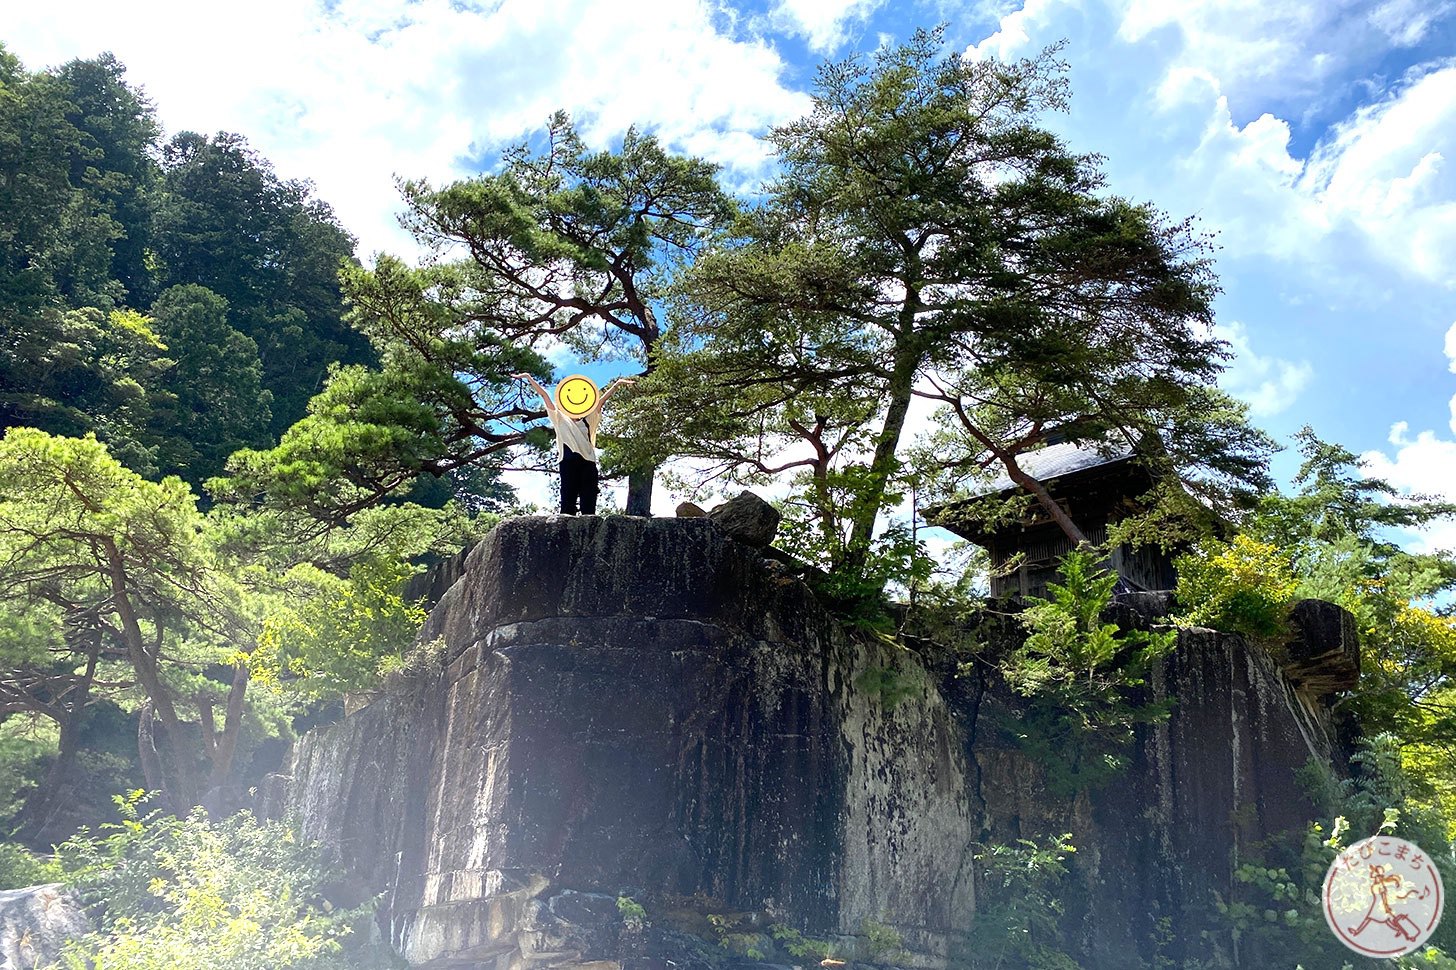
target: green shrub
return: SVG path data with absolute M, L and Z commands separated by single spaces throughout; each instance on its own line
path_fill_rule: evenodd
M 1208 543 L 1199 552 L 1179 557 L 1175 564 L 1178 574 L 1176 598 L 1183 611 L 1175 620 L 1182 625 L 1207 627 L 1224 632 L 1243 634 L 1266 640 L 1285 636 L 1287 619 L 1298 585 L 1290 558 L 1273 545 L 1240 535 L 1228 543 Z
M 807 937 L 796 929 L 785 924 L 774 924 L 770 929 L 774 939 L 779 942 L 791 957 L 802 959 L 807 958 L 815 962 L 820 962 L 834 957 L 834 948 L 831 941 Z
M 645 908 L 631 897 L 619 896 L 616 902 L 625 929 L 630 932 L 641 932 L 647 924 Z
M 420 602 L 406 599 L 403 592 L 414 572 L 407 563 L 375 558 L 354 563 L 345 579 L 308 564 L 293 567 L 284 578 L 285 596 L 264 619 L 256 650 L 238 656 L 259 684 L 287 690 L 306 699 L 333 699 L 349 691 L 377 687 L 384 675 L 400 666 L 427 616 Z
M 117 799 L 123 820 L 104 827 L 107 834 L 96 836 L 84 831 L 57 849 L 67 877 L 100 926 L 99 931 L 67 948 L 63 963 L 70 970 L 206 970 L 340 970 L 370 965 L 365 954 L 344 956 L 344 941 L 365 910 L 335 910 L 322 896 L 327 877 L 313 848 L 299 843 L 290 828 L 278 822 L 258 822 L 247 812 L 213 823 L 200 808 L 186 818 L 141 813 L 144 795 L 137 791 Z
M 863 948 L 867 961 L 873 963 L 894 963 L 905 959 L 907 955 L 903 947 L 903 937 L 894 928 L 871 919 L 864 919 L 861 924 L 861 935 L 864 941 Z
M 973 970 L 1079 970 L 1079 965 L 1065 948 L 1067 944 L 1060 922 L 1064 911 L 1062 898 L 1067 868 L 1064 860 L 1076 850 L 1068 833 L 1042 844 L 1023 838 L 1012 844 L 982 845 L 974 857 L 978 865 L 978 909 L 969 934 L 970 942 L 964 963 Z
M 1117 580 L 1116 575 L 1102 568 L 1091 552 L 1077 551 L 1065 556 L 1060 571 L 1063 582 L 1048 584 L 1050 599 L 1032 598 L 1020 620 L 1029 633 L 1022 645 L 998 664 L 1001 675 L 1012 690 L 1030 701 L 1027 710 L 1005 724 L 1023 750 L 1048 767 L 1048 784 L 1054 794 L 1067 795 L 1102 782 L 1126 766 L 1125 749 L 1134 737 L 1134 726 L 1166 718 L 1171 704 L 1148 699 L 1143 689 L 1149 670 L 1176 646 L 1176 632 L 1122 631 L 1118 625 L 1100 620 Z
M 1190 966 L 1187 970 L 1224 970 L 1248 965 L 1234 960 L 1233 953 L 1257 953 L 1262 966 L 1301 966 L 1309 970 L 1337 970 L 1354 962 L 1350 951 L 1329 931 L 1322 908 L 1322 889 L 1329 866 L 1344 847 L 1382 832 L 1417 843 L 1430 855 L 1444 873 L 1450 871 L 1456 857 L 1445 835 L 1448 823 L 1439 813 L 1410 802 L 1411 782 L 1402 769 L 1398 741 L 1391 735 L 1363 739 L 1353 759 L 1353 777 L 1337 779 L 1325 763 L 1312 759 L 1299 773 L 1300 783 L 1332 824 L 1312 823 L 1295 845 L 1275 841 L 1235 869 L 1232 895 L 1215 899 L 1220 929 L 1207 935 L 1207 949 L 1213 956 Z M 1456 926 L 1444 919 L 1427 947 L 1392 964 L 1397 967 L 1456 970 L 1448 954 L 1456 944 Z
M 19 844 L 0 842 L 0 890 L 17 889 L 61 881 L 62 873 L 61 867 L 54 860 L 38 856 Z

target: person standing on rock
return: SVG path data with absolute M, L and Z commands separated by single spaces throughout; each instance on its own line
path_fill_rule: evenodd
M 561 513 L 568 514 L 595 515 L 599 480 L 596 449 L 596 436 L 603 405 L 619 386 L 635 384 L 632 378 L 618 378 L 603 391 L 599 392 L 594 382 L 584 375 L 571 375 L 558 383 L 554 399 L 530 374 L 518 373 L 513 378 L 527 382 L 541 399 L 556 434 L 556 448 L 561 478 Z

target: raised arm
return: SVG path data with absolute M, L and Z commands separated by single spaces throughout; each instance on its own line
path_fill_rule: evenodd
M 542 400 L 545 405 L 549 408 L 554 407 L 549 394 L 531 375 L 524 373 L 519 373 L 511 375 L 514 379 L 526 381 Z
M 613 394 L 620 385 L 632 385 L 636 383 L 635 379 L 623 377 L 614 380 L 601 394 L 599 406 L 604 404 Z

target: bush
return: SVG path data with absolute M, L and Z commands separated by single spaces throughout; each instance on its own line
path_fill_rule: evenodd
M 335 910 L 322 896 L 327 877 L 313 848 L 299 843 L 290 828 L 277 822 L 259 822 L 247 812 L 213 823 L 200 808 L 186 818 L 141 813 L 143 794 L 116 797 L 123 821 L 103 827 L 109 834 L 95 837 L 84 831 L 57 849 L 67 877 L 97 921 L 101 930 L 67 948 L 63 965 L 71 970 L 214 970 L 339 970 L 364 967 L 367 957 L 343 959 L 344 941 L 364 910 Z
M 367 559 L 353 564 L 346 579 L 307 564 L 296 566 L 286 574 L 284 602 L 265 617 L 257 649 L 236 658 L 248 665 L 254 678 L 271 688 L 283 688 L 308 700 L 334 699 L 349 691 L 376 687 L 388 672 L 398 667 L 427 617 L 420 601 L 406 599 L 403 592 L 414 571 L 407 563 L 380 559 Z
M 1235 870 L 1232 896 L 1215 901 L 1222 926 L 1206 940 L 1215 957 L 1191 965 L 1188 970 L 1219 970 L 1240 966 L 1230 955 L 1237 952 L 1257 954 L 1262 966 L 1302 966 L 1308 970 L 1337 969 L 1352 964 L 1351 954 L 1328 929 L 1322 909 L 1322 888 L 1329 866 L 1344 847 L 1381 832 L 1417 843 L 1429 854 L 1443 872 L 1449 872 L 1456 857 L 1446 837 L 1447 821 L 1437 812 L 1410 802 L 1411 781 L 1400 766 L 1401 756 L 1397 739 L 1387 734 L 1362 740 L 1352 762 L 1356 773 L 1349 779 L 1336 778 L 1325 763 L 1312 759 L 1300 772 L 1300 781 L 1325 816 L 1334 818 L 1332 825 L 1310 824 L 1298 846 L 1278 843 L 1264 847 L 1263 855 L 1241 865 Z M 1399 968 L 1456 968 L 1448 954 L 1456 944 L 1456 925 L 1444 920 L 1429 944 L 1417 953 L 1393 962 Z
M 1096 785 L 1122 769 L 1126 760 L 1122 752 L 1133 739 L 1135 725 L 1161 720 L 1169 714 L 1169 703 L 1149 700 L 1142 691 L 1150 668 L 1174 649 L 1176 632 L 1122 631 L 1118 625 L 1100 620 L 1117 580 L 1116 575 L 1102 568 L 1090 551 L 1068 553 L 1061 565 L 1062 582 L 1049 584 L 1050 599 L 1033 598 L 1020 618 L 1028 633 L 1023 645 L 998 664 L 1000 673 L 1012 690 L 1031 701 L 1021 718 L 1007 725 L 1024 751 L 1048 766 L 1048 785 L 1054 794 L 1065 795 Z
M 1067 942 L 1060 923 L 1064 910 L 1062 899 L 1067 868 L 1064 860 L 1075 851 L 1068 833 L 1043 844 L 1023 838 L 1015 844 L 982 845 L 974 857 L 979 866 L 978 901 L 983 900 L 970 931 L 970 947 L 965 961 L 972 970 L 1023 968 L 1030 970 L 1078 970 L 1078 962 L 1066 951 Z
M 1207 627 L 1224 632 L 1242 634 L 1265 640 L 1280 638 L 1285 635 L 1287 618 L 1298 585 L 1290 559 L 1275 546 L 1240 535 L 1228 543 L 1208 543 L 1199 552 L 1179 557 L 1175 564 L 1178 575 L 1176 599 L 1185 612 L 1174 619 L 1182 625 Z
M 62 873 L 61 867 L 53 860 L 38 856 L 21 845 L 0 842 L 0 891 L 28 887 L 61 881 Z

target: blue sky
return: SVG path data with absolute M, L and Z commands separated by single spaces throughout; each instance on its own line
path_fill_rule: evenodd
M 1218 239 L 1219 329 L 1239 353 L 1224 382 L 1253 405 L 1256 422 L 1283 438 L 1305 424 L 1367 456 L 1371 468 L 1407 489 L 1456 496 L 1456 5 L 1448 0 L 1000 0 L 923 2 L 778 0 L 741 4 L 664 0 L 632 4 L 539 0 L 478 3 L 461 0 L 256 0 L 247 4 L 62 2 L 7 12 L 0 37 L 32 69 L 111 49 L 152 97 L 167 130 L 240 131 L 288 177 L 309 177 L 360 241 L 360 253 L 412 251 L 394 221 L 399 205 L 393 177 L 447 179 L 472 175 L 506 143 L 530 136 L 556 107 L 569 110 L 592 142 L 606 145 L 634 122 L 676 148 L 720 162 L 729 184 L 749 189 L 769 171 L 761 133 L 804 112 L 815 64 L 904 39 L 914 28 L 945 22 L 951 42 L 977 56 L 1022 57 L 1065 37 L 1073 95 L 1070 112 L 1045 118 L 1076 149 L 1104 154 L 1110 192 L 1154 203 L 1174 218 L 1192 215 Z M 1456 527 L 1422 540 L 1456 548 Z

